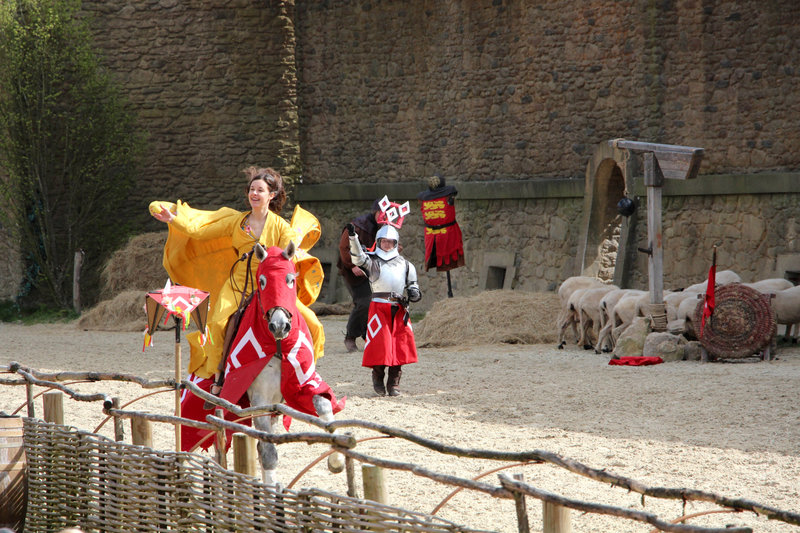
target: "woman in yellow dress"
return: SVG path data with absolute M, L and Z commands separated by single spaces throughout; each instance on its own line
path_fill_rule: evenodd
M 321 323 L 308 307 L 318 296 L 322 281 L 322 271 L 319 261 L 306 252 L 318 240 L 320 232 L 318 221 L 311 214 L 296 206 L 291 224 L 278 215 L 286 199 L 282 178 L 279 173 L 270 168 L 249 167 L 243 171 L 248 179 L 247 196 L 251 209 L 248 213 L 228 208 L 210 211 L 194 209 L 179 200 L 176 204 L 159 201 L 151 202 L 149 209 L 153 217 L 168 224 L 169 234 L 164 251 L 163 264 L 173 282 L 210 292 L 210 310 L 207 320 L 210 342 L 202 345 L 200 331 L 187 335 L 191 350 L 189 372 L 200 378 L 207 379 L 218 375 L 222 354 L 225 327 L 229 318 L 236 310 L 242 297 L 249 263 L 253 280 L 259 261 L 254 257 L 249 261 L 237 261 L 246 253 L 251 251 L 256 242 L 265 247 L 276 246 L 285 247 L 291 239 L 301 249 L 296 261 L 299 270 L 298 287 L 298 308 L 306 321 L 313 338 L 316 360 L 323 355 L 324 333 Z M 253 286 L 247 285 L 247 293 L 252 292 Z

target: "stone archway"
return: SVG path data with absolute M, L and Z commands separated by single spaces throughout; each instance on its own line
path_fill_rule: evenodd
M 603 142 L 596 146 L 593 156 L 588 163 L 585 176 L 584 215 L 577 259 L 579 275 L 593 276 L 616 284 L 622 287 L 626 285 L 630 274 L 630 254 L 629 237 L 633 235 L 632 229 L 635 225 L 636 215 L 627 218 L 619 215 L 616 207 L 626 190 L 631 191 L 635 161 L 630 159 L 625 150 L 616 149 Z

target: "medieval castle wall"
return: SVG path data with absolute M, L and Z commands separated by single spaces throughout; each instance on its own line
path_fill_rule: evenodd
M 452 272 L 456 295 L 470 294 L 487 287 L 486 268 L 494 262 L 506 265 L 510 288 L 546 291 L 574 272 L 583 214 L 582 188 L 575 195 L 497 194 L 492 184 L 519 184 L 521 190 L 544 180 L 582 180 L 594 147 L 615 137 L 705 148 L 699 181 L 715 175 L 751 176 L 754 185 L 763 171 L 797 172 L 800 160 L 800 36 L 800 3 L 788 0 L 569 1 L 533 2 L 490 0 L 480 2 L 362 1 L 152 0 L 133 3 L 116 0 L 84 0 L 99 47 L 150 136 L 150 147 L 129 214 L 150 230 L 160 228 L 145 215 L 149 200 L 182 198 L 198 208 L 245 207 L 240 169 L 250 164 L 273 166 L 295 181 L 294 196 L 323 221 L 320 253 L 331 255 L 346 219 L 366 209 L 382 183 L 393 200 L 411 199 L 435 172 L 455 184 L 487 183 L 481 194 L 459 195 L 458 218 L 464 232 L 468 266 Z M 712 244 L 719 244 L 719 267 L 735 269 L 747 280 L 779 273 L 800 250 L 797 240 L 800 188 L 775 190 L 743 187 L 723 195 L 666 195 L 664 200 L 665 286 L 684 286 L 706 276 Z M 401 233 L 407 257 L 422 264 L 422 228 L 417 204 L 412 200 L 412 215 Z M 422 274 L 425 307 L 446 294 L 442 274 Z M 631 282 L 638 288 L 647 288 L 647 260 L 639 255 Z M 645 244 L 646 225 L 636 226 L 636 241 Z M 339 192 L 332 197 L 324 187 L 337 184 Z

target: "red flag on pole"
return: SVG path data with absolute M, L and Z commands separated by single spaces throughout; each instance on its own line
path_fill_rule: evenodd
M 707 318 L 710 318 L 713 314 L 715 306 L 715 284 L 716 262 L 716 246 L 714 246 L 713 251 L 712 264 L 709 270 L 706 293 L 705 295 L 703 313 L 701 323 L 700 334 L 701 338 L 703 330 Z

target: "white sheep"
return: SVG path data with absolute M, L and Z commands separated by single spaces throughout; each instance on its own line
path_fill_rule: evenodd
M 570 309 L 570 299 L 575 291 L 592 287 L 597 287 L 605 284 L 598 278 L 586 276 L 574 276 L 566 279 L 559 287 L 557 292 L 560 302 L 560 308 L 556 323 L 559 334 L 559 348 L 563 348 L 566 329 L 572 326 L 573 332 L 576 338 L 578 337 L 578 330 L 579 318 L 576 308 Z
M 578 303 L 583 294 L 588 288 L 584 288 L 575 289 L 571 294 L 565 306 L 562 310 L 559 316 L 557 328 L 559 332 L 558 348 L 562 350 L 566 342 L 566 333 L 568 328 L 572 327 L 573 333 L 577 343 L 580 338 L 578 327 L 580 323 Z
M 776 322 L 787 326 L 787 334 L 790 327 L 800 321 L 800 286 L 793 286 L 791 287 L 774 293 L 775 295 L 771 302 L 776 315 Z
M 600 304 L 603 297 L 610 292 L 620 288 L 615 285 L 606 285 L 601 287 L 594 287 L 585 290 L 578 302 L 578 309 L 580 328 L 580 337 L 577 343 L 587 349 L 592 348 L 598 336 L 601 312 Z
M 715 273 L 715 285 L 724 285 L 732 283 L 739 283 L 742 281 L 740 276 L 731 270 L 724 270 Z M 708 280 L 707 279 L 702 282 L 690 286 L 685 288 L 684 291 L 689 292 L 702 293 L 706 292 L 707 284 Z
M 601 353 L 597 350 L 608 351 L 613 351 L 615 340 L 612 332 L 617 328 L 621 328 L 619 331 L 630 325 L 635 315 L 636 307 L 636 303 L 642 296 L 647 294 L 646 291 L 631 289 L 625 289 L 626 293 L 620 297 L 609 314 L 609 320 L 599 332 L 596 347 L 596 352 Z

